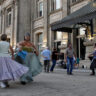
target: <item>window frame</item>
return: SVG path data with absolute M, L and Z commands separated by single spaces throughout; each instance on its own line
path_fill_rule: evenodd
M 50 12 L 61 9 L 62 7 L 62 2 L 61 4 L 62 0 L 60 0 L 60 7 L 58 9 L 57 4 L 57 0 L 51 0 L 51 5 L 50 3 L 51 7 L 50 10 L 52 11 Z
M 8 27 L 12 25 L 12 7 L 10 7 L 6 9 L 6 27 Z
M 40 0 L 38 1 L 38 17 L 43 17 L 44 14 L 44 3 L 43 3 L 43 0 Z M 42 8 L 42 12 L 40 8 L 40 4 L 42 4 L 42 6 L 43 8 Z M 41 13 L 40 13 L 41 12 Z

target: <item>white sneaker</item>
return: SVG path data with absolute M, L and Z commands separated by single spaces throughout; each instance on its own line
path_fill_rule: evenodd
M 6 86 L 2 81 L 0 84 L 1 88 L 6 88 Z

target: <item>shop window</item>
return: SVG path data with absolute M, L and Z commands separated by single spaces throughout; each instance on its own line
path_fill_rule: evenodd
M 12 15 L 11 8 L 9 8 L 7 9 L 6 18 L 6 25 L 8 28 L 11 24 L 12 20 Z
M 54 39 L 56 42 L 61 41 L 61 44 L 67 44 L 68 40 L 68 33 L 64 32 L 58 32 L 58 31 L 54 33 Z

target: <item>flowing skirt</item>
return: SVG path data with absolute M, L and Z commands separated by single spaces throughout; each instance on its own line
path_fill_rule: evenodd
M 20 80 L 27 83 L 28 82 L 33 81 L 33 77 L 41 73 L 42 71 L 42 64 L 41 64 L 39 59 L 38 56 L 37 56 L 33 53 L 28 53 L 24 61 L 22 58 L 21 60 L 20 56 L 16 56 L 16 61 L 21 62 L 21 63 L 29 68 L 29 71 L 25 74 L 22 76 Z
M 0 81 L 13 80 L 19 79 L 23 74 L 27 73 L 29 69 L 28 68 L 28 67 L 22 65 L 15 61 L 10 58 L 12 57 L 0 57 Z

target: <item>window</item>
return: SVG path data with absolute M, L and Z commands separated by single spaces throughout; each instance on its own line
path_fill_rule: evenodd
M 72 3 L 75 3 L 76 1 L 77 0 L 72 0 Z
M 11 24 L 12 19 L 11 8 L 9 8 L 7 9 L 6 18 L 6 25 L 8 28 Z
M 71 3 L 74 3 L 79 1 L 81 0 L 71 0 Z
M 39 2 L 38 5 L 39 6 L 38 9 L 38 15 L 39 17 L 43 16 L 43 2 Z
M 52 0 L 51 3 L 51 11 L 53 11 L 57 9 L 60 9 L 61 7 L 61 0 Z
M 56 9 L 60 9 L 61 7 L 61 0 L 56 0 Z

